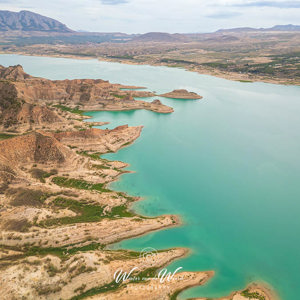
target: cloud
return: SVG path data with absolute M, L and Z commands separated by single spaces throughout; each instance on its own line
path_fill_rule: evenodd
M 143 33 L 152 31 L 179 32 L 205 32 L 214 31 L 222 28 L 245 27 L 271 27 L 278 24 L 299 24 L 299 20 L 300 0 L 183 0 L 68 0 L 53 0 L 49 1 L 33 0 L 0 0 L 0 9 L 7 10 L 18 11 L 26 9 L 59 20 L 74 30 L 79 29 L 89 31 L 110 32 L 114 31 L 132 33 Z
M 220 19 L 225 19 L 237 17 L 237 16 L 241 16 L 243 14 L 239 12 L 216 12 L 218 13 L 209 14 L 211 15 L 207 15 L 205 16 L 209 18 Z
M 300 8 L 300 1 L 252 1 L 250 2 L 235 4 L 234 4 L 230 6 L 241 7 L 266 7 L 285 8 Z
M 101 3 L 105 5 L 115 5 L 124 4 L 130 2 L 127 0 L 101 0 Z

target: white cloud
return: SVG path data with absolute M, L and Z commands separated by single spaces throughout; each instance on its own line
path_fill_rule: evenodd
M 73 29 L 80 29 L 92 31 L 117 31 L 133 33 L 140 32 L 158 31 L 177 32 L 206 32 L 223 28 L 247 26 L 256 27 L 265 27 L 272 26 L 276 24 L 299 23 L 300 7 L 300 1 L 292 0 L 285 1 L 281 0 L 214 0 L 207 1 L 199 0 L 83 0 L 54 0 L 45 2 L 38 0 L 0 0 L 0 9 L 5 9 L 17 11 L 23 9 L 30 10 L 59 20 L 66 24 Z

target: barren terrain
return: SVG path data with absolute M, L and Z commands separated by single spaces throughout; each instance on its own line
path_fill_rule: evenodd
M 19 32 L 11 33 L 0 33 L 3 41 L 0 45 L 0 53 L 17 53 L 31 55 L 84 58 L 82 59 L 95 58 L 100 60 L 121 62 L 131 64 L 145 64 L 184 68 L 188 70 L 229 79 L 243 81 L 260 81 L 285 84 L 300 85 L 300 31 L 257 30 L 253 29 L 244 31 L 240 30 L 219 31 L 214 33 L 170 35 L 165 33 L 151 33 L 137 37 L 122 35 L 114 37 L 121 39 L 116 42 L 113 38 L 106 40 L 100 35 L 94 35 L 95 39 L 91 41 L 91 35 L 82 36 L 78 33 L 47 36 L 44 40 L 40 33 L 31 34 Z

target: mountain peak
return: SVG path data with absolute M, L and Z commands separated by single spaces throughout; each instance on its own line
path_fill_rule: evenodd
M 225 29 L 221 29 L 215 32 L 221 32 L 219 33 L 226 32 L 243 32 L 262 31 L 300 31 L 300 25 L 286 24 L 288 25 L 276 25 L 270 28 L 260 28 L 244 27 Z
M 0 31 L 36 31 L 57 32 L 61 32 L 65 33 L 68 32 L 72 32 L 72 30 L 62 23 L 58 21 L 27 10 L 23 10 L 19 12 L 15 12 L 4 10 L 0 10 Z

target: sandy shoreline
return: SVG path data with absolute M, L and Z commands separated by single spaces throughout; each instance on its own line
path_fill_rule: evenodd
M 171 68 L 183 69 L 187 71 L 194 72 L 202 75 L 206 75 L 233 81 L 243 82 L 246 83 L 261 82 L 273 84 L 288 85 L 295 85 L 299 87 L 300 83 L 287 82 L 286 80 L 272 79 L 261 76 L 250 76 L 246 74 L 237 73 L 229 72 L 222 72 L 216 69 L 206 68 L 201 67 L 201 69 L 190 68 L 176 67 L 171 67 L 167 64 L 163 63 L 154 63 L 148 62 L 142 63 L 131 61 L 119 59 L 114 59 L 103 57 L 88 57 L 77 55 L 48 54 L 47 55 L 37 54 L 31 54 L 20 51 L 15 52 L 0 52 L 0 54 L 11 54 L 29 56 L 43 57 L 64 58 L 68 59 L 91 60 L 96 60 L 104 62 L 120 63 L 123 64 L 132 65 L 161 66 Z

